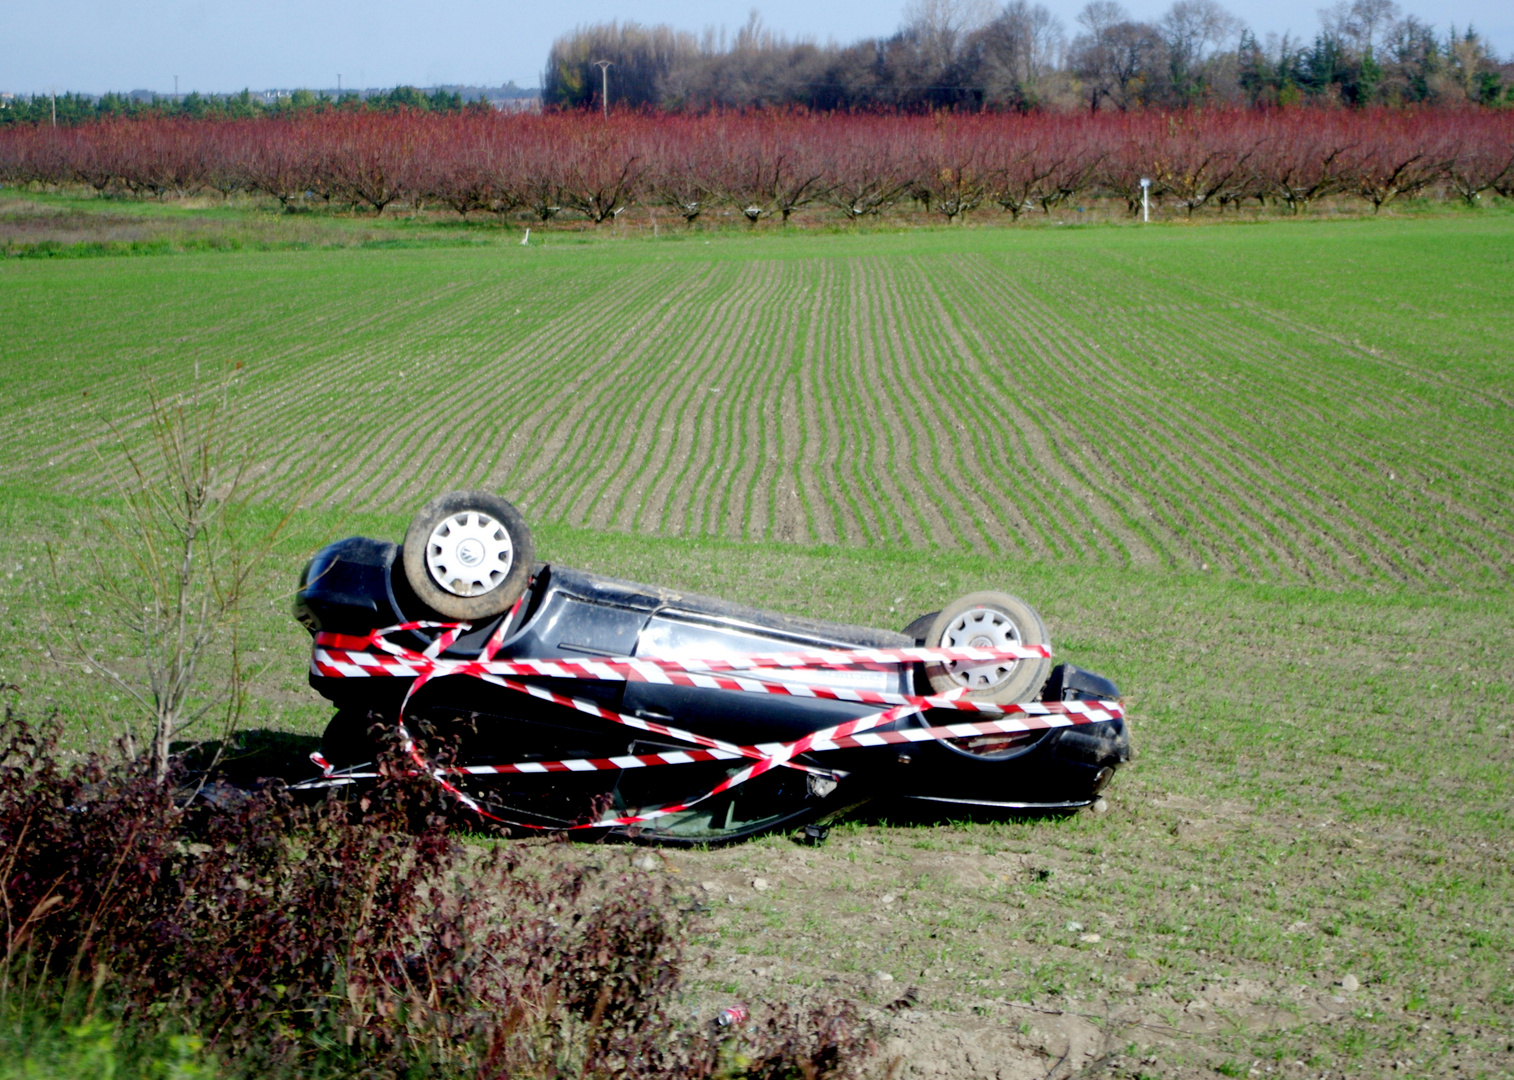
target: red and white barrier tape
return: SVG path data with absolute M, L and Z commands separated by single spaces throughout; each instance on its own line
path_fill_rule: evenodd
M 1124 715 L 1118 701 L 1031 702 L 999 705 L 966 699 L 962 690 L 930 695 L 910 695 L 767 679 L 787 669 L 889 669 L 911 663 L 1034 659 L 1052 655 L 1048 645 L 953 649 L 902 648 L 758 653 L 737 657 L 695 658 L 657 656 L 503 661 L 494 659 L 519 608 L 518 601 L 474 661 L 442 658 L 470 624 L 406 623 L 358 636 L 321 632 L 315 636 L 311 670 L 325 677 L 405 677 L 413 680 L 400 709 L 401 747 L 416 765 L 475 813 L 503 823 L 446 778 L 459 775 L 598 771 L 745 758 L 753 762 L 696 799 L 566 827 L 576 829 L 631 825 L 678 813 L 777 767 L 796 768 L 834 778 L 844 775 L 793 761 L 806 752 L 1030 731 L 1109 721 Z M 424 760 L 403 722 L 404 711 L 417 691 L 433 678 L 457 675 L 471 677 L 621 725 L 689 743 L 700 749 L 636 755 L 494 765 L 438 767 Z M 586 700 L 511 679 L 510 675 L 669 684 L 705 689 L 816 698 L 891 707 L 786 742 L 742 746 L 620 713 Z M 927 709 L 949 709 L 1000 717 L 996 719 L 885 732 L 872 730 Z M 444 630 L 422 653 L 388 640 L 392 634 L 421 629 Z M 374 774 L 339 773 L 318 754 L 311 755 L 326 776 L 358 779 Z M 745 671 L 749 677 L 716 673 Z

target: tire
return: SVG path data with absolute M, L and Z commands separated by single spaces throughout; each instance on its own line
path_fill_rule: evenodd
M 1035 645 L 1051 643 L 1045 625 L 1037 612 L 1021 599 L 999 592 L 982 592 L 966 595 L 943 608 L 936 616 L 926 635 L 926 647 L 1000 646 L 1012 644 Z M 931 689 L 938 694 L 967 686 L 970 699 L 998 704 L 1007 704 L 1027 700 L 1041 689 L 1049 675 L 1052 662 L 1047 657 L 976 665 L 966 662 L 927 664 L 924 670 Z
M 405 535 L 402 560 L 406 580 L 419 599 L 438 614 L 454 619 L 479 620 L 505 612 L 523 595 L 534 563 L 534 546 L 529 528 L 513 505 L 497 495 L 480 491 L 453 491 L 430 501 L 417 512 Z
M 902 629 L 901 633 L 913 639 L 917 646 L 924 646 L 930 629 L 934 621 L 941 612 L 934 611 L 925 614 L 914 620 Z

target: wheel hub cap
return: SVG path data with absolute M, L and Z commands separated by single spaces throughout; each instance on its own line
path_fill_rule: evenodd
M 986 608 L 975 608 L 961 614 L 947 627 L 941 645 L 947 648 L 1005 648 L 1021 644 L 1021 637 L 1015 623 L 1002 612 Z M 1015 660 L 996 660 L 980 663 L 969 661 L 955 661 L 947 664 L 947 672 L 955 683 L 970 690 L 991 690 L 1008 679 L 1019 662 Z
M 459 543 L 456 548 L 456 553 L 459 560 L 465 567 L 472 568 L 477 566 L 484 560 L 485 554 L 483 545 L 477 540 L 471 537 Z
M 429 573 L 438 586 L 454 595 L 466 597 L 488 593 L 507 577 L 513 564 L 513 547 L 507 530 L 487 513 L 469 511 L 447 517 L 434 528 L 427 542 L 426 562 Z

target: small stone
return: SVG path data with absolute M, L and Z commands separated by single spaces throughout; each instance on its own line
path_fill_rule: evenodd
M 647 855 L 633 861 L 632 865 L 637 869 L 645 871 L 653 871 L 658 869 L 659 862 L 653 855 Z
M 894 981 L 894 976 L 888 972 L 880 971 L 875 973 L 875 976 L 878 981 L 885 983 L 889 983 Z
M 764 878 L 759 877 L 753 879 L 751 883 L 754 890 L 761 892 L 770 889 L 770 883 Z
M 1080 936 L 1079 940 L 1084 943 L 1089 944 L 1098 944 L 1102 940 L 1100 935 L 1096 933 L 1085 933 Z
M 1106 813 L 1108 810 L 1108 801 L 1102 797 L 1099 797 L 1090 805 L 1091 812 L 1097 815 Z
M 717 891 L 718 886 L 716 882 L 711 881 L 701 882 L 701 888 L 708 893 L 713 893 Z
M 1069 921 L 1066 925 L 1066 930 L 1071 933 L 1081 932 L 1084 928 L 1082 923 L 1077 921 Z
M 1360 989 L 1360 983 L 1357 977 L 1353 974 L 1348 973 L 1342 978 L 1341 983 L 1342 989 L 1349 993 L 1353 993 Z
M 894 903 L 897 898 L 892 894 L 887 894 L 882 897 L 881 902 L 886 905 Z

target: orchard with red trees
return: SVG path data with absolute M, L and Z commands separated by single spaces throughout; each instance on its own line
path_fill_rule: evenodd
M 536 222 L 612 223 L 633 206 L 692 222 L 719 213 L 755 224 L 828 209 L 846 220 L 866 220 L 907 206 L 950 222 L 1001 210 L 1014 219 L 1100 199 L 1139 213 L 1144 178 L 1155 206 L 1186 215 L 1255 203 L 1298 213 L 1331 196 L 1377 212 L 1395 200 L 1432 193 L 1474 204 L 1494 191 L 1508 197 L 1514 180 L 1514 113 L 1490 110 L 1296 109 L 1196 110 L 1090 114 L 824 113 L 778 110 L 677 115 L 633 111 L 605 118 L 584 112 L 515 113 L 333 112 L 303 117 L 230 120 L 116 119 L 69 128 L 16 126 L 0 131 L 0 184 L 54 188 L 84 186 L 106 196 L 166 199 L 204 192 L 259 194 L 292 209 L 320 204 L 378 215 L 397 205 Z

